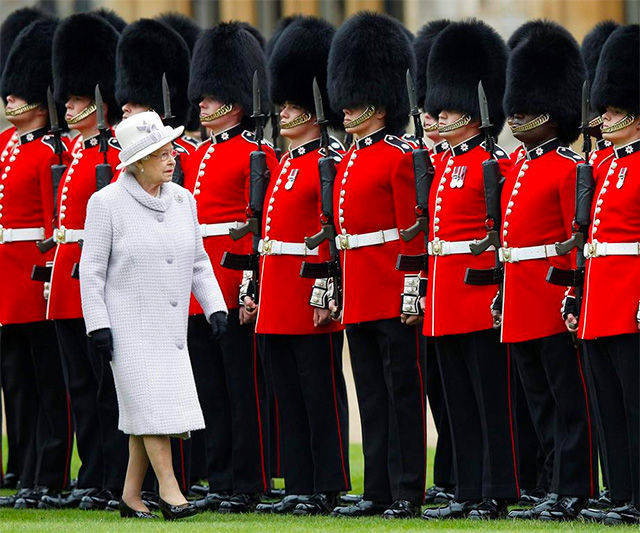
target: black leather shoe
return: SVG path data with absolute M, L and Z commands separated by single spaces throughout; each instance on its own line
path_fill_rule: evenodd
M 197 514 L 199 512 L 194 505 L 188 502 L 180 505 L 172 505 L 164 501 L 162 498 L 158 497 L 158 502 L 159 508 L 165 521 L 172 521 L 191 517 Z
M 83 497 L 78 507 L 82 510 L 110 510 L 119 509 L 119 502 L 110 490 L 104 489 L 93 494 Z
M 386 519 L 395 519 L 414 518 L 419 516 L 421 508 L 420 504 L 413 503 L 407 500 L 399 499 L 394 502 L 389 508 L 385 510 L 382 516 Z
M 22 488 L 15 493 L 7 496 L 0 497 L 0 508 L 4 507 L 6 508 L 10 507 L 14 507 L 15 503 L 17 499 L 22 498 L 29 494 L 33 489 L 29 488 Z
M 339 503 L 343 504 L 348 505 L 354 504 L 362 500 L 362 494 L 344 493 L 346 494 L 342 494 L 339 498 Z
M 196 508 L 200 511 L 217 511 L 221 503 L 231 498 L 231 494 L 227 492 L 215 492 L 213 493 L 208 493 L 204 498 L 196 500 L 192 502 Z
M 286 494 L 285 489 L 270 488 L 265 494 L 265 498 L 270 499 L 279 500 L 285 497 Z
M 260 501 L 260 494 L 234 494 L 228 499 L 220 503 L 217 512 L 230 514 L 247 513 L 253 512 Z
M 537 519 L 540 514 L 541 513 L 550 509 L 558 500 L 558 495 L 554 493 L 549 493 L 548 495 L 532 508 L 524 508 L 526 509 L 518 508 L 508 511 L 507 518 L 511 519 L 530 520 Z
M 425 490 L 424 504 L 428 505 L 437 504 L 442 504 L 447 503 L 453 499 L 453 495 L 450 489 L 440 486 L 434 485 Z
M 455 500 L 449 503 L 448 505 L 437 508 L 426 508 L 422 514 L 422 518 L 428 520 L 455 519 L 465 518 L 480 502 L 469 501 L 459 502 Z
M 208 486 L 201 483 L 196 483 L 192 485 L 191 485 L 189 489 L 189 492 L 196 496 L 203 498 L 209 493 L 209 488 Z
M 481 503 L 468 513 L 467 518 L 471 520 L 489 520 L 504 519 L 507 514 L 507 505 L 504 500 L 488 499 L 484 499 Z
M 586 498 L 565 497 L 561 497 L 558 501 L 547 510 L 542 512 L 538 517 L 539 520 L 546 521 L 567 521 L 576 519 L 584 507 L 586 502 Z
M 38 504 L 38 509 L 66 509 L 77 508 L 80 504 L 83 498 L 100 493 L 98 488 L 86 488 L 84 489 L 75 489 L 70 492 L 71 493 L 54 495 L 52 494 L 47 494 L 43 495 Z
M 156 492 L 148 491 L 141 491 L 141 498 L 144 504 L 151 510 L 159 510 L 159 497 Z
M 137 511 L 128 506 L 122 499 L 117 503 L 121 518 L 151 519 L 156 519 L 159 517 L 154 514 L 141 511 Z
M 640 524 L 640 511 L 636 505 L 630 503 L 623 506 L 612 509 L 607 513 L 604 519 L 604 524 L 610 525 L 629 524 L 636 525 Z
M 47 494 L 55 497 L 59 497 L 60 493 L 56 491 L 51 491 L 47 488 L 41 487 L 37 487 L 15 500 L 14 509 L 33 509 L 37 508 L 42 497 Z
M 602 509 L 587 507 L 580 511 L 579 515 L 582 520 L 586 522 L 597 523 L 603 523 L 604 519 L 609 511 L 611 509 Z
M 307 501 L 298 503 L 292 513 L 293 515 L 302 516 L 329 515 L 336 506 L 337 500 L 337 493 L 318 493 L 309 497 Z
M 306 495 L 288 495 L 278 502 L 264 503 L 258 503 L 255 509 L 255 513 L 266 514 L 288 514 L 293 512 L 298 505 L 308 502 L 312 496 Z
M 18 477 L 13 473 L 6 473 L 3 478 L 0 488 L 5 489 L 16 489 L 18 482 Z
M 545 492 L 537 491 L 538 490 L 530 491 L 526 489 L 520 489 L 520 497 L 516 505 L 518 507 L 531 507 L 536 505 L 542 501 L 546 496 Z
M 351 517 L 351 518 L 382 515 L 388 507 L 388 505 L 378 503 L 368 500 L 361 499 L 359 502 L 346 506 L 338 506 L 331 512 L 332 516 L 341 517 Z

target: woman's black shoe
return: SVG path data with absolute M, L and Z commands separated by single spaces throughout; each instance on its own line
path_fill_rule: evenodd
M 173 520 L 177 520 L 187 518 L 196 515 L 198 512 L 197 508 L 191 503 L 187 503 L 179 505 L 172 505 L 166 502 L 160 497 L 158 499 L 159 508 L 164 519 L 168 521 Z
M 141 511 L 137 511 L 128 506 L 122 499 L 119 502 L 119 508 L 120 516 L 123 518 L 151 519 L 159 518 L 156 515 Z

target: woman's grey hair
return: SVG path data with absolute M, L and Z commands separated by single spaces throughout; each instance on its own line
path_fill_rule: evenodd
M 124 168 L 127 172 L 131 174 L 135 177 L 137 177 L 140 172 L 138 165 L 139 162 L 147 160 L 151 157 L 147 156 L 146 156 Z

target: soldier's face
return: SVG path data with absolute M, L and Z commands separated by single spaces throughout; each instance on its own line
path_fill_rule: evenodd
M 131 116 L 143 112 L 151 110 L 148 106 L 145 106 L 131 102 L 126 102 L 122 107 L 123 115 L 123 119 L 129 118 Z
M 624 119 L 629 114 L 624 110 L 612 107 L 607 107 L 605 112 L 602 116 L 602 137 L 617 146 L 622 146 L 640 138 L 640 117 L 636 117 L 629 125 L 619 130 L 610 133 L 606 133 L 606 129 L 614 125 Z
M 280 132 L 282 136 L 291 140 L 294 140 L 302 136 L 306 136 L 313 128 L 317 129 L 314 116 L 311 119 L 299 125 L 289 128 L 281 128 Z M 286 102 L 280 113 L 280 120 L 281 126 L 291 122 L 307 112 L 305 109 L 292 103 Z
M 65 105 L 66 111 L 65 116 L 65 120 L 69 120 L 76 116 L 89 106 L 93 102 L 89 97 L 70 95 Z M 71 126 L 74 129 L 81 131 L 95 126 L 97 121 L 97 116 L 95 112 Z
M 550 120 L 541 125 L 528 131 L 518 132 L 513 132 L 514 137 L 519 141 L 523 143 L 529 148 L 535 147 L 556 136 L 557 130 L 555 123 Z M 507 118 L 509 127 L 520 126 L 525 124 L 537 118 L 540 114 L 515 114 Z
M 209 129 L 215 133 L 223 131 L 239 123 L 242 117 L 239 106 L 234 105 L 230 112 L 226 113 L 219 117 L 212 120 L 206 120 L 207 117 L 213 114 L 226 104 L 223 103 L 210 96 L 205 96 L 199 104 L 200 112 L 200 119 L 202 126 Z
M 372 117 L 360 124 L 350 127 L 345 127 L 346 133 L 362 137 L 374 132 L 384 127 L 386 114 L 385 110 L 377 108 Z M 343 109 L 344 116 L 343 123 L 345 125 L 361 116 L 367 109 L 367 105 L 354 108 L 347 108 Z
M 437 119 L 433 118 L 430 114 L 425 112 L 422 116 L 423 127 L 425 130 L 425 136 L 429 139 L 435 143 L 442 141 L 442 138 L 438 131 L 436 125 L 436 129 L 432 131 L 428 131 L 434 124 L 437 125 L 438 121 Z
M 447 132 L 439 132 L 440 136 L 448 141 L 449 145 L 454 146 L 470 138 L 476 134 L 479 133 L 478 122 L 471 122 L 464 126 L 459 127 Z M 439 128 L 453 124 L 463 118 L 465 115 L 464 113 L 452 110 L 441 110 L 438 119 Z
M 48 111 L 42 106 L 25 112 L 15 116 L 6 116 L 7 120 L 17 127 L 23 125 L 27 125 L 33 121 L 38 120 L 46 119 Z M 5 112 L 13 111 L 28 104 L 27 101 L 15 95 L 8 95 L 5 107 Z

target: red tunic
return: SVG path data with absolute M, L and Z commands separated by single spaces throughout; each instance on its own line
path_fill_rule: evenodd
M 35 228 L 44 228 L 47 237 L 52 234 L 54 200 L 50 167 L 58 162 L 58 156 L 54 151 L 54 143 L 51 136 L 46 135 L 48 127 L 21 136 L 19 143 L 14 145 L 5 157 L 0 157 L 0 227 L 6 229 Z M 43 293 L 43 284 L 31 280 L 31 273 L 34 265 L 44 266 L 46 262 L 53 259 L 53 250 L 46 254 L 41 254 L 34 241 L 0 243 L 0 271 L 5 282 L 0 299 L 0 324 L 26 323 L 45 320 L 46 303 Z M 63 152 L 63 163 L 67 164 L 70 158 L 69 153 Z
M 319 140 L 314 140 L 284 154 L 269 184 L 265 199 L 262 233 L 264 239 L 292 243 L 304 243 L 304 237 L 316 234 L 320 229 L 321 206 L 318 161 L 321 156 Z M 342 325 L 334 321 L 325 327 L 316 328 L 313 323 L 313 308 L 308 304 L 314 280 L 300 277 L 302 262 L 320 262 L 330 260 L 329 245 L 325 242 L 318 247 L 319 255 L 313 256 L 291 255 L 263 255 L 261 261 L 259 307 L 256 325 L 256 334 L 290 334 L 297 335 L 325 333 L 342 330 Z M 331 154 L 338 163 L 341 156 L 331 149 Z
M 199 224 L 211 224 L 241 222 L 246 221 L 246 210 L 249 199 L 249 171 L 250 153 L 258 148 L 252 134 L 244 130 L 238 125 L 208 139 L 200 144 L 196 152 L 189 157 L 184 168 L 185 180 L 184 187 L 193 192 L 197 205 Z M 237 241 L 233 241 L 226 233 L 225 235 L 204 237 L 204 246 L 209 256 L 228 308 L 237 308 L 239 287 L 242 279 L 242 272 L 224 268 L 220 264 L 224 252 L 228 251 L 238 254 L 248 254 L 252 252 L 252 237 L 248 235 Z M 267 166 L 272 171 L 277 167 L 277 161 L 273 150 L 267 143 L 263 143 L 263 148 L 267 155 Z M 190 307 L 190 314 L 201 314 L 202 309 L 193 296 Z
M 482 145 L 482 135 L 477 135 L 449 149 L 449 157 L 436 167 L 436 175 L 430 191 L 429 205 L 430 225 L 430 242 L 436 238 L 447 242 L 481 239 L 486 235 L 485 223 L 486 211 L 482 170 L 482 163 L 490 157 Z M 472 286 L 464 283 L 466 268 L 486 269 L 495 267 L 495 252 L 488 251 L 478 256 L 469 254 L 430 256 L 423 331 L 426 336 L 438 336 L 467 333 L 489 329 L 493 326 L 489 307 L 496 293 L 496 286 Z M 505 151 L 496 146 L 495 155 L 499 161 L 503 176 L 509 167 L 509 160 Z
M 640 301 L 640 255 L 620 256 L 610 255 L 588 259 L 586 265 L 585 284 L 579 328 L 579 338 L 588 339 L 638 332 L 636 318 Z M 608 158 L 602 161 L 598 168 L 595 194 L 592 209 L 592 222 L 589 232 L 589 242 L 597 241 L 603 243 L 640 243 L 640 146 L 640 140 L 626 146 L 617 148 Z
M 58 217 L 56 227 L 62 229 L 83 230 L 88 200 L 96 190 L 95 166 L 104 162 L 104 155 L 99 149 L 97 136 L 84 140 L 79 135 L 75 140 L 71 153 L 73 158 L 63 177 L 58 190 Z M 81 249 L 77 242 L 57 244 L 52 274 L 50 295 L 47 308 L 47 319 L 73 319 L 82 317 L 79 280 L 71 277 L 73 266 L 80 261 Z M 119 162 L 119 146 L 115 138 L 110 137 L 107 160 L 115 175 L 115 168 Z
M 575 202 L 576 164 L 582 161 L 581 157 L 570 149 L 560 146 L 558 139 L 553 139 L 525 153 L 506 174 L 502 194 L 501 209 L 503 216 L 501 238 L 503 247 L 518 248 L 543 245 L 550 245 L 570 238 Z M 565 332 L 566 328 L 559 312 L 566 288 L 545 282 L 547 273 L 551 266 L 567 269 L 571 268 L 571 255 L 504 263 L 502 341 L 511 343 L 531 340 Z
M 10 126 L 0 132 L 0 150 L 8 152 L 12 147 L 18 140 L 15 127 L 14 126 Z M 8 154 L 4 154 L 2 156 L 4 157 Z M 10 145 L 7 144 L 12 141 Z
M 334 214 L 339 234 L 348 235 L 359 235 L 379 231 L 405 229 L 414 223 L 415 188 L 410 144 L 395 136 L 386 134 L 384 129 L 356 141 L 344 157 L 338 168 L 334 189 Z M 401 312 L 401 295 L 404 284 L 404 274 L 395 269 L 398 254 L 420 254 L 425 247 L 418 238 L 409 243 L 399 240 L 392 240 L 379 244 L 340 251 L 343 270 L 343 320 L 345 324 L 399 317 Z

